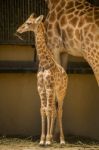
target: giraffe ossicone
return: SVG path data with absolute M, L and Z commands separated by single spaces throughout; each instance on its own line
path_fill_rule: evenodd
M 39 69 L 37 75 L 37 83 L 38 91 L 41 101 L 41 107 L 40 112 L 41 110 L 42 129 L 41 136 L 40 145 L 49 145 L 52 143 L 53 135 L 53 130 L 54 126 L 55 118 L 58 117 L 60 132 L 60 144 L 65 144 L 63 129 L 62 124 L 62 111 L 63 101 L 66 93 L 67 87 L 68 78 L 66 73 L 64 69 L 54 60 L 54 56 L 53 54 L 48 48 L 46 44 L 45 33 L 45 29 L 43 21 L 42 23 L 43 17 L 43 15 L 40 16 L 36 18 L 34 15 L 31 15 L 17 30 L 18 33 L 23 33 L 29 31 L 35 32 L 34 33 L 35 37 L 35 41 L 37 52 L 38 57 L 39 61 Z M 58 103 L 58 107 L 56 110 L 56 100 Z M 46 131 L 46 118 L 47 120 L 47 134 Z
M 79 57 L 82 57 L 88 62 L 92 69 L 96 78 L 98 84 L 99 86 L 99 7 L 94 6 L 90 4 L 87 0 L 44 0 L 47 2 L 48 8 L 48 13 L 45 21 L 46 33 L 47 45 L 53 52 L 55 56 L 57 62 L 60 63 L 60 53 L 65 52 L 68 54 Z M 65 57 L 64 60 L 66 60 Z M 65 64 L 62 65 L 65 66 Z

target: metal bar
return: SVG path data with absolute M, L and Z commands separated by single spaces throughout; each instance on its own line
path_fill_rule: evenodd
M 34 40 L 33 36 L 29 33 L 23 34 L 25 41 L 22 41 L 15 37 L 14 34 L 18 26 L 25 21 L 28 16 L 33 12 L 35 12 L 38 16 L 40 13 L 45 14 L 46 9 L 45 8 L 45 3 L 41 0 L 0 0 L 0 44 L 22 44 L 29 45 L 34 44 Z

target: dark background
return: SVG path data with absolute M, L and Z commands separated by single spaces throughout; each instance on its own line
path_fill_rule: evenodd
M 16 37 L 14 35 L 15 32 L 18 27 L 19 26 L 27 19 L 30 14 L 34 12 L 38 15 L 40 14 L 44 14 L 45 15 L 47 11 L 47 8 L 43 0 L 0 0 L 0 44 L 24 44 L 28 45 L 33 44 L 33 39 L 30 37 L 33 36 L 29 33 L 26 33 L 22 35 L 23 37 L 26 41 L 22 41 L 20 40 Z

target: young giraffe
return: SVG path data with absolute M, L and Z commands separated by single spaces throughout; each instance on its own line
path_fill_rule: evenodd
M 85 0 L 44 0 L 47 2 L 49 11 L 45 22 L 46 29 L 47 45 L 50 49 L 52 49 L 56 58 L 56 61 L 60 63 L 60 53 L 62 52 L 66 52 L 66 54 L 70 54 L 70 55 L 83 57 L 88 62 L 92 69 L 94 73 L 99 87 L 99 7 L 92 6 L 92 5 Z M 65 59 L 66 61 L 66 58 L 62 58 Z
M 65 144 L 64 136 L 62 126 L 62 112 L 63 100 L 66 92 L 67 86 L 67 75 L 62 67 L 55 62 L 53 55 L 47 47 L 46 45 L 45 34 L 45 30 L 44 25 L 42 21 L 43 20 L 43 16 L 42 15 L 37 18 L 34 17 L 34 15 L 31 15 L 25 22 L 24 24 L 17 29 L 17 33 L 22 33 L 28 31 L 33 31 L 35 35 L 35 38 L 37 53 L 39 60 L 39 70 L 37 76 L 38 83 L 37 83 L 39 95 L 41 100 L 41 109 L 42 127 L 42 131 L 41 136 L 40 145 L 45 145 L 43 144 L 49 145 L 51 144 L 53 132 L 53 128 L 56 115 L 56 109 L 55 105 L 56 101 L 55 97 L 57 98 L 58 106 L 58 116 L 60 131 L 60 144 Z M 47 134 L 45 137 L 45 121 L 47 115 Z

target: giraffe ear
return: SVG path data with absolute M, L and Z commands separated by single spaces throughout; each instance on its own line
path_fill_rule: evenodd
M 36 18 L 35 23 L 41 23 L 44 17 L 45 16 L 41 15 L 40 16 Z
M 30 16 L 30 18 L 34 18 L 36 16 L 35 13 L 32 13 Z

